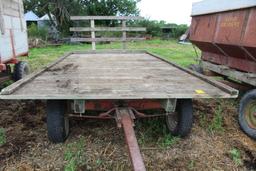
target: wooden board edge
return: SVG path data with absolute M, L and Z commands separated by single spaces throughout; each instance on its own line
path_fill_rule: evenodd
M 223 94 L 225 95 L 206 95 L 208 94 L 200 95 L 185 95 L 187 96 L 176 94 L 175 96 L 175 94 L 167 96 L 157 96 L 143 97 L 135 96 L 131 97 L 127 97 L 115 96 L 116 97 L 110 96 L 97 96 L 89 97 L 91 96 L 83 97 L 85 96 L 67 95 L 52 96 L 46 95 L 29 96 L 21 95 L 0 95 L 0 99 L 3 100 L 153 100 L 180 99 L 210 99 L 215 98 L 224 99 L 233 98 L 237 98 L 237 96 L 231 95 L 227 93 Z
M 140 37 L 142 38 L 136 37 L 122 38 L 114 37 L 110 37 L 94 38 L 84 38 L 74 37 L 70 39 L 72 43 L 73 42 L 123 42 L 138 41 L 142 41 L 147 39 L 143 37 Z
M 70 16 L 70 20 L 75 20 L 73 21 L 78 20 L 144 20 L 144 18 L 139 16 Z
M 107 53 L 120 54 L 122 53 L 129 54 L 133 53 L 131 54 L 144 54 L 148 52 L 142 49 L 133 50 L 129 50 L 115 49 L 107 50 L 101 49 L 103 50 L 94 50 L 78 51 L 73 51 L 73 54 L 102 54 Z
M 9 95 L 11 94 L 23 86 L 31 81 L 35 78 L 40 75 L 47 70 L 63 60 L 69 56 L 73 54 L 73 52 L 70 52 L 65 54 L 57 60 L 50 64 L 44 67 L 40 70 L 36 72 L 31 74 L 24 78 L 18 81 L 3 89 L 2 90 L 0 94 L 1 95 Z
M 225 92 L 229 94 L 233 97 L 238 97 L 239 91 L 231 87 L 217 81 L 213 79 L 207 77 L 203 75 L 188 69 L 182 67 L 174 63 L 169 61 L 158 55 L 150 52 L 147 52 L 148 54 L 161 60 L 168 63 L 177 68 L 183 71 L 200 79 L 203 81 L 208 83 L 215 87 L 216 87 Z
M 230 77 L 243 82 L 249 84 L 253 86 L 256 86 L 256 74 L 248 73 L 240 71 L 235 70 L 223 65 L 219 65 L 204 61 L 202 61 L 202 64 L 203 68 L 204 68 L 219 74 Z M 250 79 L 253 78 L 255 79 Z
M 93 27 L 95 28 L 87 27 L 72 27 L 71 26 L 70 31 L 75 32 L 89 32 L 93 31 L 98 32 L 103 32 L 107 31 L 116 32 L 124 32 L 122 31 L 131 32 L 145 32 L 146 30 L 146 28 L 144 27 L 123 27 L 125 28 L 121 27 Z

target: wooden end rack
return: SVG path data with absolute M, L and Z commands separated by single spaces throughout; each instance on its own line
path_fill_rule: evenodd
M 123 49 L 127 49 L 126 43 L 130 41 L 136 41 L 145 40 L 145 37 L 132 37 L 128 38 L 127 36 L 127 32 L 145 32 L 147 28 L 141 27 L 127 27 L 126 22 L 129 20 L 141 20 L 145 19 L 143 17 L 133 16 L 71 16 L 71 20 L 74 21 L 78 21 L 89 20 L 91 25 L 90 27 L 72 27 L 71 26 L 70 31 L 75 32 L 91 32 L 91 38 L 79 38 L 77 37 L 71 38 L 72 43 L 73 42 L 91 42 L 92 44 L 92 50 L 96 50 L 96 42 L 122 42 L 123 44 Z M 95 20 L 121 20 L 122 22 L 122 27 L 95 27 Z M 121 38 L 113 37 L 109 38 L 105 37 L 100 38 L 96 38 L 95 32 L 121 32 L 123 33 Z

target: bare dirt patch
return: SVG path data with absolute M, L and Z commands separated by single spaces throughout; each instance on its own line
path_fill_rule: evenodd
M 4 161 L 9 158 L 20 154 L 27 150 L 31 143 L 35 141 L 37 136 L 33 130 L 33 129 L 38 127 L 43 124 L 42 119 L 44 119 L 37 115 L 39 109 L 35 107 L 36 103 L 30 102 L 25 103 L 9 102 L 4 102 L 0 101 L 1 109 L 1 116 L 0 123 L 1 127 L 5 128 L 5 132 L 7 139 L 7 143 L 3 145 L 0 149 L 0 165 L 4 163 L 1 162 Z

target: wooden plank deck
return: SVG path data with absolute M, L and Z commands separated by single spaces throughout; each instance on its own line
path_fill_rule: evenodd
M 72 53 L 63 57 L 58 61 L 41 71 L 24 79 L 19 81 L 8 87 L 1 92 L 0 99 L 82 99 L 86 100 L 113 99 L 159 99 L 182 98 L 228 98 L 237 96 L 237 91 L 233 89 L 200 76 L 189 71 L 178 67 L 146 52 L 134 52 L 130 53 L 124 52 L 102 52 L 100 53 L 95 52 L 91 53 Z

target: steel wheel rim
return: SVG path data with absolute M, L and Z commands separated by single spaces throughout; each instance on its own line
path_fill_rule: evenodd
M 29 70 L 26 66 L 24 69 L 23 75 L 22 73 L 22 78 L 27 77 L 25 76 L 29 75 Z
M 252 100 L 254 101 L 250 101 L 248 104 L 247 106 L 246 104 L 245 111 L 245 119 L 250 128 L 255 129 L 256 129 L 256 100 Z
M 169 114 L 168 114 L 166 118 L 167 120 L 167 125 L 169 129 L 169 130 L 174 131 L 175 131 L 176 127 L 177 129 L 178 121 L 178 116 L 177 112 Z

